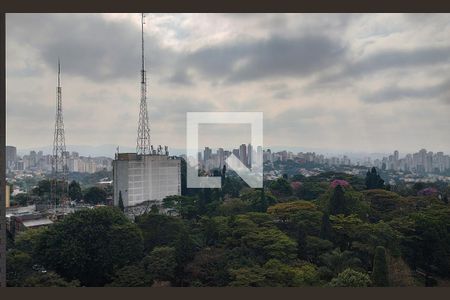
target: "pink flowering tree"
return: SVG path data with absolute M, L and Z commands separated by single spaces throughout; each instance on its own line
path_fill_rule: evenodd
M 419 193 L 416 193 L 420 196 L 430 196 L 435 195 L 439 192 L 438 191 L 436 188 L 430 187 L 429 188 L 425 188 L 417 192 Z
M 350 185 L 346 180 L 336 179 L 332 181 L 330 185 L 331 185 L 332 188 L 334 188 L 339 185 L 342 187 L 349 187 Z
M 294 182 L 290 182 L 292 183 L 290 184 L 293 191 L 296 192 L 300 190 L 298 189 L 300 189 L 302 185 L 300 181 L 292 181 Z

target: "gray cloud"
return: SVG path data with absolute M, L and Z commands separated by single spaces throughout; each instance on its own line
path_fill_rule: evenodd
M 439 99 L 445 102 L 450 103 L 450 80 L 446 80 L 441 83 L 429 86 L 421 87 L 411 86 L 405 87 L 393 86 L 389 86 L 381 90 L 366 94 L 361 97 L 362 100 L 369 103 L 376 103 L 389 102 L 413 99 L 419 100 L 431 101 L 435 99 Z
M 399 68 L 408 68 L 441 64 L 450 62 L 450 47 L 428 47 L 424 48 L 420 48 L 412 50 L 388 50 L 368 56 L 363 60 L 352 65 L 340 75 L 347 76 L 359 76 L 374 72 L 390 69 Z
M 169 83 L 177 85 L 181 85 L 190 86 L 194 84 L 193 80 L 190 77 L 186 70 L 178 70 L 170 76 L 159 82 L 163 83 L 163 84 L 168 82 Z
M 367 56 L 355 62 L 352 62 L 348 59 L 340 62 L 341 66 L 341 70 L 335 73 L 325 75 L 319 78 L 320 79 L 313 84 L 317 86 L 322 86 L 328 84 L 335 84 L 344 81 L 351 81 L 358 77 L 366 76 L 378 72 L 395 69 L 411 69 L 421 67 L 426 67 L 435 66 L 441 64 L 450 63 L 450 47 L 422 47 L 412 50 L 396 50 L 392 49 L 384 50 L 378 52 Z
M 138 28 L 127 22 L 121 21 L 108 21 L 96 14 L 15 14 L 8 17 L 8 24 L 7 37 L 13 37 L 34 48 L 50 68 L 56 68 L 57 57 L 61 57 L 63 73 L 69 75 L 81 76 L 96 81 L 118 80 L 135 76 L 139 73 L 140 65 L 140 32 Z M 147 69 L 153 72 L 160 72 L 165 64 L 171 60 L 172 51 L 168 49 L 163 49 L 155 38 L 147 35 L 146 42 Z
M 337 63 L 345 54 L 345 48 L 339 41 L 333 40 L 326 36 L 318 35 L 314 36 L 302 36 L 290 39 L 279 36 L 273 36 L 264 40 L 242 41 L 238 43 L 223 45 L 218 45 L 200 49 L 184 57 L 184 64 L 197 70 L 206 78 L 222 79 L 227 83 L 236 83 L 270 77 L 282 77 L 293 76 L 306 77 Z
M 212 111 L 217 110 L 217 106 L 213 102 L 202 99 L 198 99 L 186 97 L 181 97 L 171 98 L 166 97 L 160 98 L 154 101 L 150 100 L 149 105 L 149 117 L 150 121 L 162 121 L 181 122 L 185 123 L 186 116 L 186 112 L 193 112 Z

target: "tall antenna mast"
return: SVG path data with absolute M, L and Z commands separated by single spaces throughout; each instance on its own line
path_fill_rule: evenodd
M 141 80 L 141 90 L 140 107 L 138 128 L 137 137 L 137 143 L 136 152 L 141 155 L 151 154 L 150 130 L 148 121 L 147 98 L 147 84 L 145 66 L 144 43 L 144 15 L 142 12 L 141 17 L 141 24 L 142 34 L 141 38 L 142 44 L 142 54 L 141 61 L 142 59 Z
M 51 195 L 52 199 L 50 199 L 56 203 L 58 195 L 61 201 L 64 197 L 66 192 L 67 166 L 65 136 L 63 117 L 62 101 L 61 88 L 61 74 L 60 61 L 58 57 L 58 65 L 57 88 L 56 90 L 57 94 L 56 113 L 54 135 L 53 145 L 52 166 L 52 174 Z M 62 185 L 62 189 L 58 189 L 58 181 L 60 181 Z

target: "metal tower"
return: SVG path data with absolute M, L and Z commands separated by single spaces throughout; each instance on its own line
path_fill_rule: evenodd
M 56 202 L 58 196 L 61 204 L 64 199 L 67 192 L 66 190 L 67 170 L 67 161 L 65 139 L 63 116 L 61 88 L 61 74 L 60 61 L 58 57 L 58 69 L 57 86 L 56 93 L 57 93 L 56 114 L 53 146 L 52 167 L 52 171 L 51 200 Z
M 145 67 L 144 44 L 144 15 L 142 12 L 141 17 L 141 21 L 142 37 L 141 35 L 142 43 L 142 53 L 141 86 L 141 90 L 140 107 L 138 128 L 137 137 L 137 143 L 136 152 L 142 155 L 149 154 L 153 153 L 151 151 L 150 130 L 148 121 L 147 98 L 147 83 Z

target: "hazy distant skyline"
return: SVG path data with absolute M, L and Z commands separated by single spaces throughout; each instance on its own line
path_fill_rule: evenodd
M 147 14 L 145 28 L 150 127 L 153 144 L 165 144 L 178 149 L 185 147 L 185 113 L 191 111 L 262 111 L 264 115 L 264 147 L 299 147 L 360 152 L 414 152 L 424 148 L 434 151 L 450 152 L 450 39 L 450 14 L 286 14 Z M 6 14 L 7 144 L 23 148 L 36 148 L 52 144 L 55 108 L 56 63 L 59 56 L 62 63 L 62 92 L 67 145 L 95 145 L 112 144 L 135 148 L 139 103 L 140 59 L 140 14 Z M 219 138 L 216 130 L 205 129 L 206 136 L 216 135 L 215 139 L 201 138 L 201 143 L 217 147 L 223 141 L 223 148 L 240 143 L 249 143 L 248 130 L 230 131 Z

